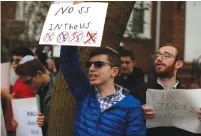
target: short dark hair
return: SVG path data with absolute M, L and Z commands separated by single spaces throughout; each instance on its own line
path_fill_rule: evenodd
M 28 48 L 23 46 L 19 47 L 17 47 L 12 50 L 11 55 L 14 56 L 22 56 L 23 57 L 27 55 L 31 55 L 34 56 L 33 52 Z
M 135 59 L 134 54 L 133 52 L 127 49 L 122 49 L 120 52 L 120 57 L 130 57 L 133 61 Z
M 177 45 L 172 42 L 168 42 L 164 44 L 160 47 L 171 46 L 169 47 L 174 47 L 176 50 L 177 51 L 176 58 L 177 62 L 179 60 L 181 60 L 183 61 L 183 57 L 181 53 L 181 51 L 178 45 Z
M 39 61 L 41 60 L 39 60 L 35 58 L 36 59 L 34 59 L 31 61 L 21 64 L 19 64 L 16 68 L 16 74 L 20 76 L 32 76 L 32 77 L 37 75 L 37 71 L 39 71 L 39 70 L 43 72 L 44 73 L 46 73 L 46 70 L 42 63 Z
M 121 64 L 121 60 L 119 55 L 116 51 L 111 48 L 107 47 L 106 48 L 100 47 L 94 49 L 90 52 L 89 57 L 89 59 L 95 56 L 100 55 L 107 55 L 108 60 L 110 64 L 116 67 L 120 68 Z
M 36 52 L 36 55 L 37 57 L 47 69 L 48 66 L 47 61 L 48 57 L 46 53 L 40 52 Z

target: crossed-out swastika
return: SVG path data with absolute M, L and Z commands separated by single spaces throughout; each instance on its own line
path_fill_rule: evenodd
M 52 41 L 54 37 L 54 32 L 50 32 L 44 35 L 46 36 L 43 37 L 43 41 L 47 43 Z
M 98 37 L 97 32 L 98 31 L 88 31 L 84 38 L 84 44 L 88 43 L 86 44 L 92 44 L 96 43 L 97 37 Z
M 64 43 L 67 39 L 69 34 L 67 33 L 69 32 L 64 31 L 62 32 L 58 35 L 57 40 L 59 43 Z

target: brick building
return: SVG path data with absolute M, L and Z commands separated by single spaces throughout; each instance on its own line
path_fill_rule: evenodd
M 17 2 L 15 1 L 3 1 L 5 2 L 1 2 L 1 50 L 1 62 L 7 62 L 10 58 L 10 51 L 16 46 L 24 45 L 22 44 L 25 42 L 18 40 L 19 35 L 24 32 L 24 28 L 25 26 L 23 21 L 18 21 L 16 20 L 16 16 Z
M 160 29 L 159 36 L 159 46 L 168 40 L 172 40 L 173 41 L 180 46 L 180 47 L 183 53 L 184 51 L 184 38 L 185 18 L 185 2 L 174 2 L 169 1 L 167 2 L 161 2 L 160 6 L 161 6 L 160 20 L 160 24 L 159 29 Z M 151 66 L 152 62 L 150 60 L 150 56 L 155 52 L 156 48 L 157 38 L 156 39 L 157 23 L 157 10 L 158 2 L 154 1 L 155 2 L 149 2 L 150 4 L 149 13 L 151 17 L 150 18 L 150 22 L 152 22 L 148 24 L 151 26 L 145 29 L 150 29 L 150 37 L 137 38 L 137 39 L 124 38 L 123 42 L 126 48 L 128 48 L 132 49 L 135 53 L 137 64 L 139 66 L 145 71 L 149 71 L 150 68 L 151 70 Z

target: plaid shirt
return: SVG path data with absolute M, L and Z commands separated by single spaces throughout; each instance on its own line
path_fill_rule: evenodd
M 103 97 L 103 95 L 102 97 L 98 89 L 95 87 L 96 95 L 97 99 L 100 104 L 100 106 L 101 112 L 102 112 L 109 108 L 113 105 L 117 103 L 117 102 L 121 100 L 126 96 L 121 92 L 123 92 L 123 88 L 120 86 L 116 84 L 115 86 L 116 92 L 117 93 L 107 96 Z

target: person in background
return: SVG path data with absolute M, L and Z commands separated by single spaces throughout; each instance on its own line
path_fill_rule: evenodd
M 133 89 L 137 87 L 145 84 L 144 81 L 144 75 L 143 71 L 139 68 L 135 66 L 135 60 L 133 52 L 127 49 L 122 49 L 119 54 L 120 54 L 121 62 L 121 67 L 119 75 L 115 77 L 115 83 L 120 85 L 126 88 L 127 88 L 131 93 Z
M 48 125 L 48 121 L 50 109 L 50 103 L 53 89 L 54 81 L 52 77 L 50 72 L 47 71 L 42 63 L 36 58 L 32 56 L 28 55 L 27 54 L 19 63 L 19 64 L 16 69 L 16 73 L 19 75 L 22 80 L 22 82 L 29 86 L 36 89 L 36 95 L 38 95 L 40 99 L 40 111 L 38 114 L 37 122 L 38 126 L 42 127 L 43 135 L 43 136 L 47 136 Z
M 48 65 L 47 61 L 48 57 L 46 53 L 41 52 L 37 51 L 35 55 L 36 58 L 40 60 L 46 69 L 48 69 Z
M 45 46 L 43 52 L 44 53 L 48 54 L 47 55 L 47 61 L 46 59 L 47 64 L 47 68 L 53 75 L 56 74 L 57 71 L 54 60 L 52 58 L 52 52 L 49 46 Z
M 3 97 L 4 96 L 7 100 L 7 103 L 5 115 L 6 128 L 7 130 L 8 136 L 10 136 L 14 135 L 15 131 L 15 130 L 12 126 L 12 118 L 13 116 L 11 102 L 12 99 L 26 98 L 33 97 L 36 91 L 31 87 L 28 86 L 22 82 L 22 79 L 17 76 L 18 79 L 16 81 L 11 89 L 11 90 L 12 91 L 8 90 L 3 89 L 1 92 Z M 23 47 L 17 47 L 13 49 L 11 54 L 12 56 L 12 58 L 11 65 L 15 73 L 16 68 L 19 64 L 19 63 L 24 56 L 29 55 L 33 55 L 32 51 L 27 48 L 22 46 Z
M 146 105 L 146 93 L 147 89 L 185 89 L 177 77 L 177 73 L 179 69 L 183 67 L 184 63 L 182 58 L 181 53 L 178 47 L 172 43 L 167 43 L 162 46 L 157 53 L 154 54 L 155 74 L 156 77 L 155 80 L 151 80 L 147 85 L 139 87 L 134 93 L 133 95 L 140 100 L 142 104 L 145 104 L 142 106 L 144 113 L 145 120 L 146 119 L 150 119 L 154 118 L 156 114 L 153 108 L 149 106 Z M 199 134 L 194 134 L 184 130 L 174 127 L 154 127 L 156 128 L 151 128 L 147 129 L 147 136 L 196 136 Z M 199 114 L 199 118 L 201 121 L 201 108 L 198 114 Z
M 52 57 L 52 51 L 48 51 L 48 56 L 47 54 L 48 57 L 46 63 L 47 61 L 48 70 L 52 73 L 55 78 L 56 76 L 57 71 L 54 59 Z
M 37 46 L 35 46 L 29 49 L 33 52 L 34 56 L 36 54 Z

